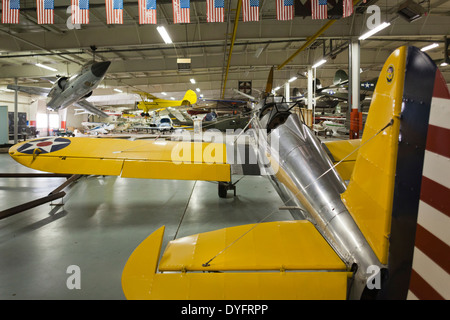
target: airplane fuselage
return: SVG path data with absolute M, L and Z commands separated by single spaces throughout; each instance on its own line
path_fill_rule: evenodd
M 88 96 L 99 84 L 103 79 L 110 62 L 100 62 L 86 65 L 76 74 L 68 78 L 60 78 L 54 85 L 48 95 L 47 100 L 47 107 L 56 110 L 63 109 L 71 105 L 76 102 L 81 100 Z

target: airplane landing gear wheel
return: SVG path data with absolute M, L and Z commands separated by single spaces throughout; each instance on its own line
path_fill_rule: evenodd
M 233 190 L 234 192 L 234 196 L 236 196 L 236 187 L 230 182 L 219 182 L 218 185 L 218 194 L 220 198 L 226 198 L 228 190 Z

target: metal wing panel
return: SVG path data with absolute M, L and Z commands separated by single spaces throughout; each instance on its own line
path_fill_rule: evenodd
M 106 117 L 110 116 L 96 107 L 96 106 L 89 102 L 85 100 L 81 100 L 73 104 L 76 106 L 84 109 L 88 112 L 97 115 L 101 117 Z
M 11 90 L 16 90 L 30 94 L 34 95 L 47 96 L 51 89 L 52 88 L 33 87 L 24 86 L 8 85 L 7 88 Z

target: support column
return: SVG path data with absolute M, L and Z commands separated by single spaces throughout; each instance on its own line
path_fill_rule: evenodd
M 351 65 L 351 75 L 349 81 L 351 84 L 351 100 L 349 100 L 349 108 L 351 105 L 350 124 L 350 139 L 359 139 L 359 132 L 362 128 L 362 114 L 360 111 L 360 42 L 356 39 L 352 39 L 351 44 L 351 59 L 348 64 Z
M 286 102 L 290 102 L 290 83 L 288 82 L 287 81 L 284 88 L 285 92 L 284 94 L 285 96 Z
M 18 91 L 16 88 L 14 95 L 14 144 L 17 144 L 18 142 Z M 18 85 L 18 77 L 14 78 L 14 83 L 17 88 Z
M 312 110 L 313 108 L 313 70 L 310 65 L 308 68 L 308 109 Z

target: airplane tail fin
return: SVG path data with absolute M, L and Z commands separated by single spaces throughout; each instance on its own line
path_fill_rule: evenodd
M 182 102 L 182 105 L 192 105 L 196 103 L 197 101 L 197 97 L 196 93 L 192 90 L 188 90 L 185 95 Z
M 448 275 L 449 269 L 448 261 L 444 261 L 450 254 L 450 241 L 447 235 L 442 236 L 433 231 L 433 223 L 428 222 L 428 227 L 419 227 L 429 214 L 445 219 L 448 227 L 450 188 L 450 179 L 441 177 L 450 171 L 450 154 L 448 147 L 450 143 L 450 94 L 440 72 L 432 60 L 424 53 L 414 47 L 400 47 L 388 58 L 381 72 L 374 94 L 352 176 L 347 189 L 342 195 L 342 199 L 357 224 L 382 264 L 387 265 L 388 279 L 381 289 L 380 298 L 405 299 L 413 282 L 411 275 L 415 276 L 417 272 L 411 272 L 411 267 L 418 249 L 432 251 L 419 237 L 419 230 L 428 229 L 422 233 L 431 235 L 444 251 L 429 262 L 441 267 L 447 284 L 450 279 Z M 422 271 L 421 278 L 433 278 L 431 271 Z M 448 288 L 440 295 L 450 298 Z
M 334 77 L 333 84 L 335 85 L 342 84 L 340 83 L 344 82 L 348 81 L 348 77 L 347 73 L 343 70 L 342 71 L 341 69 L 336 72 Z
M 266 84 L 265 95 L 267 96 L 272 92 L 273 86 L 273 79 L 274 67 L 272 66 L 269 73 L 268 79 Z

